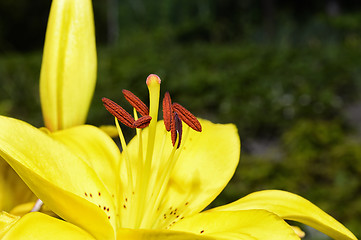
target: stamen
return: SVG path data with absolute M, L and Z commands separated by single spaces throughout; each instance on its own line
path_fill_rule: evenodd
M 171 119 L 173 114 L 172 113 L 172 105 L 170 96 L 169 92 L 166 92 L 164 97 L 163 100 L 163 117 L 165 126 L 167 131 L 170 131 L 171 129 Z
M 134 94 L 131 91 L 123 89 L 122 92 L 127 101 L 139 112 L 142 116 L 149 115 L 149 110 L 147 106 Z
M 126 166 L 128 171 L 127 172 L 128 181 L 129 188 L 128 195 L 131 190 L 132 192 L 134 188 L 133 181 L 133 177 L 132 175 L 133 171 L 132 171 L 130 159 L 129 154 L 127 148 L 126 142 L 123 134 L 118 122 L 116 118 L 115 120 L 116 128 L 117 128 L 121 144 L 122 149 L 122 153 L 124 154 Z M 119 169 L 118 169 L 119 171 L 121 170 Z
M 182 122 L 178 116 L 178 114 L 176 113 L 174 113 L 175 131 L 176 130 L 178 137 L 178 141 L 177 148 L 179 148 L 182 138 Z
M 173 118 L 171 118 L 171 138 L 173 146 L 176 144 L 177 136 L 177 134 L 179 139 L 178 143 L 177 148 L 179 148 L 181 142 L 182 134 L 182 123 L 177 113 L 174 113 L 173 116 Z
M 139 206 L 141 201 L 140 193 L 141 191 L 141 185 L 139 180 L 142 178 L 143 172 L 143 155 L 142 130 L 138 128 L 137 127 L 136 132 L 136 133 L 138 137 L 138 147 L 139 145 L 138 152 L 138 157 L 136 161 L 136 172 L 135 191 L 135 195 L 132 195 L 134 202 L 135 206 Z M 139 211 L 138 207 L 132 207 L 128 212 L 129 219 L 128 217 L 130 226 L 134 226 L 135 225 L 138 218 L 140 218 L 141 214 Z M 133 110 L 134 118 L 137 122 L 138 118 L 138 114 L 137 111 L 134 107 Z
M 141 117 L 133 123 L 133 128 L 144 128 L 148 126 L 149 125 L 152 118 L 151 116 L 147 115 Z
M 102 100 L 103 103 L 106 109 L 115 117 L 121 122 L 125 125 L 132 128 L 135 121 L 133 117 L 126 111 L 120 106 L 111 100 L 107 98 L 103 97 Z
M 171 120 L 170 123 L 171 130 L 170 128 L 171 135 L 172 145 L 174 146 L 176 142 L 177 137 L 177 133 L 175 123 L 174 114 L 173 114 L 170 120 Z
M 37 199 L 37 200 L 32 209 L 31 208 L 31 212 L 35 212 L 40 211 L 40 210 L 43 205 L 43 203 L 41 199 Z
M 173 103 L 172 108 L 179 116 L 179 118 L 183 121 L 190 127 L 196 131 L 201 132 L 202 130 L 201 124 L 200 123 L 195 116 L 191 113 L 185 108 L 179 104 L 177 103 Z
M 142 170 L 141 169 L 143 161 L 143 148 L 141 147 L 139 147 L 138 156 L 138 173 L 141 173 Z M 138 134 L 139 143 L 138 141 L 138 146 L 143 146 L 142 139 L 142 133 L 141 129 L 137 128 L 136 131 L 137 136 Z M 138 116 L 136 110 L 137 109 L 133 109 L 134 117 L 137 121 L 138 120 Z M 138 176 L 137 179 L 140 179 L 140 176 Z

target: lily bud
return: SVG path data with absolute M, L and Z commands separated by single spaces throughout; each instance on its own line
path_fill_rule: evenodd
M 93 13 L 91 0 L 53 0 L 49 17 L 46 35 L 41 69 L 40 84 L 40 92 L 41 102 L 45 126 L 51 131 L 60 130 L 85 123 L 96 82 L 96 73 L 97 67 L 95 37 Z

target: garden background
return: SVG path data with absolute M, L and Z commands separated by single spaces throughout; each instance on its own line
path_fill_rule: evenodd
M 281 189 L 296 193 L 307 198 L 347 226 L 357 237 L 361 238 L 361 33 L 361 2 L 333 0 L 324 1 L 228 0 L 204 0 L 194 1 L 109 0 L 105 1 L 93 1 L 96 28 L 98 53 L 98 81 L 87 122 L 94 125 L 113 124 L 113 120 L 102 106 L 101 97 L 105 96 L 125 105 L 121 92 L 124 88 L 132 91 L 144 100 L 148 99 L 144 80 L 151 72 L 161 76 L 163 93 L 168 90 L 174 100 L 185 106 L 199 117 L 222 123 L 232 122 L 237 125 L 242 143 L 242 154 L 239 167 L 231 182 L 213 204 L 214 206 L 232 201 L 254 191 L 265 189 Z M 51 1 L 1 0 L 0 8 L 0 114 L 19 118 L 39 127 L 43 126 L 38 89 L 43 42 Z M 309 228 L 305 228 L 307 239 L 327 239 L 325 236 Z M 128 139 L 133 134 L 129 130 Z

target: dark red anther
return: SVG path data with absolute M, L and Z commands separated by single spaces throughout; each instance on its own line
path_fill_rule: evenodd
M 176 126 L 175 128 L 175 123 L 174 114 L 172 114 L 170 121 L 170 129 L 171 135 L 172 145 L 174 146 L 176 141 L 177 135 Z
M 172 109 L 172 105 L 170 96 L 169 92 L 166 92 L 164 97 L 163 100 L 163 114 L 164 124 L 165 126 L 167 131 L 170 131 L 171 129 L 171 121 L 173 113 Z
M 143 116 L 136 120 L 133 124 L 133 128 L 144 128 L 148 126 L 152 118 L 151 116 L 147 115 L 145 116 Z
M 142 116 L 149 115 L 149 110 L 147 106 L 134 94 L 131 91 L 123 89 L 122 92 L 127 101 L 139 112 Z
M 183 121 L 190 127 L 196 131 L 201 132 L 202 130 L 201 124 L 200 123 L 195 116 L 191 113 L 185 108 L 179 104 L 177 103 L 173 103 L 172 106 L 173 111 L 178 114 L 180 119 Z
M 178 138 L 178 140 L 179 138 L 177 147 L 178 149 L 181 143 L 182 137 L 182 122 L 180 118 L 179 118 L 177 113 L 174 113 L 175 129 L 177 133 Z
M 107 98 L 103 97 L 102 100 L 103 103 L 106 109 L 115 117 L 121 122 L 125 125 L 132 128 L 135 121 L 133 117 L 120 106 L 111 100 Z
M 179 118 L 177 113 L 174 113 L 173 117 L 171 119 L 171 138 L 173 146 L 175 145 L 178 136 L 179 140 L 178 143 L 177 148 L 179 148 L 181 142 L 182 136 L 182 123 L 180 118 Z

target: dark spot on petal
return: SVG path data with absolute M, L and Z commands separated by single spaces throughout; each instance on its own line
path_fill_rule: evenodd
M 201 234 L 204 233 L 204 230 L 201 230 L 200 232 Z
M 98 192 L 98 196 L 101 196 L 101 192 Z

